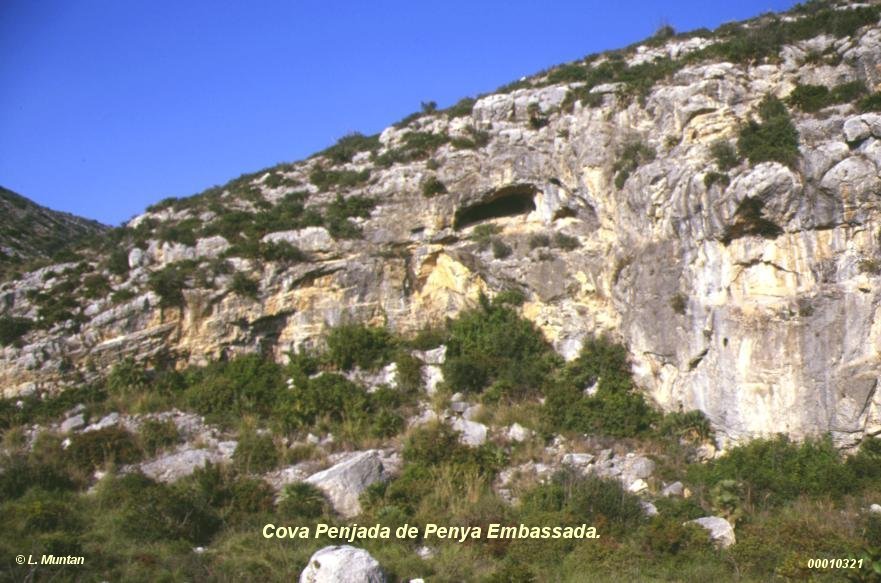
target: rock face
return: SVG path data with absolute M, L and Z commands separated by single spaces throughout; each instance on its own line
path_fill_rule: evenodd
M 576 355 L 587 335 L 611 331 L 629 346 L 638 384 L 662 409 L 703 410 L 723 442 L 783 432 L 795 438 L 830 432 L 841 447 L 881 432 L 881 272 L 878 243 L 881 220 L 881 118 L 850 103 L 833 105 L 813 114 L 789 108 L 799 139 L 799 157 L 793 164 L 736 162 L 722 183 L 711 179 L 719 170 L 712 148 L 720 140 L 735 146 L 740 127 L 755 117 L 759 103 L 768 93 L 786 101 L 798 84 L 836 85 L 857 80 L 874 89 L 881 80 L 881 28 L 873 24 L 839 40 L 824 34 L 783 48 L 779 58 L 762 65 L 706 61 L 687 63 L 638 98 L 622 94 L 621 84 L 597 85 L 588 96 L 570 99 L 578 85 L 535 78 L 514 91 L 481 97 L 466 116 L 435 112 L 381 132 L 378 157 L 400 151 L 414 134 L 443 136 L 443 143 L 422 155 L 391 157 L 388 164 L 374 163 L 366 151 L 343 163 L 322 155 L 248 178 L 246 186 L 271 208 L 290 190 L 308 193 L 307 208 L 320 212 L 337 198 L 370 197 L 377 206 L 350 221 L 363 239 L 336 238 L 322 226 L 266 233 L 258 243 L 298 245 L 303 255 L 295 263 L 233 256 L 229 262 L 258 281 L 255 298 L 229 292 L 230 276 L 220 274 L 208 283 L 192 280 L 179 306 L 164 305 L 148 284 L 150 275 L 178 260 L 205 261 L 231 246 L 223 237 L 207 232 L 193 244 L 162 242 L 150 225 L 215 224 L 219 212 L 260 210 L 248 199 L 227 193 L 210 201 L 153 209 L 128 225 L 153 234 L 147 241 L 127 249 L 131 272 L 112 280 L 112 289 L 128 291 L 130 299 L 116 303 L 102 297 L 81 306 L 81 321 L 28 332 L 19 345 L 0 348 L 0 384 L 5 396 L 65 388 L 71 372 L 109 369 L 123 354 L 143 359 L 169 354 L 183 365 L 260 349 L 282 360 L 287 352 L 318 344 L 326 328 L 347 320 L 387 325 L 399 332 L 413 332 L 473 305 L 479 294 L 515 287 L 527 296 L 521 309 L 567 359 Z M 0 288 L 0 315 L 35 318 L 39 308 L 32 300 L 58 282 L 47 267 Z M 716 41 L 700 37 L 631 50 L 629 65 L 692 53 Z M 770 235 L 729 236 L 750 207 L 776 227 Z M 369 179 L 351 185 L 317 186 L 314 171 L 332 167 L 353 174 L 369 172 Z M 472 239 L 476 227 L 492 224 L 511 253 L 503 256 Z M 628 144 L 638 143 L 654 154 L 623 176 L 619 169 Z M 422 189 L 436 179 L 445 190 L 427 199 Z M 434 388 L 440 370 L 427 367 L 424 374 Z M 486 136 L 477 144 L 461 146 L 462 140 L 475 135 Z M 833 66 L 808 58 L 819 50 Z M 424 360 L 432 368 L 442 354 Z M 542 235 L 551 243 L 535 248 Z
M 686 522 L 686 524 L 695 524 L 700 526 L 708 531 L 711 539 L 715 544 L 721 548 L 726 548 L 736 543 L 736 539 L 733 526 L 724 518 L 720 517 L 703 517 Z
M 387 580 L 378 562 L 365 550 L 346 545 L 325 547 L 312 555 L 307 566 L 300 575 L 299 583 L 386 583 Z
M 363 451 L 349 456 L 344 460 L 327 469 L 309 476 L 305 481 L 321 489 L 328 497 L 336 511 L 344 517 L 348 518 L 360 514 L 361 508 L 358 498 L 367 487 L 376 482 L 384 479 L 383 465 L 380 452 L 375 450 Z

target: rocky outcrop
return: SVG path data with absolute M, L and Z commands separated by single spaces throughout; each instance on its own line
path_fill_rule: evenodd
M 453 117 L 438 111 L 381 132 L 378 157 L 399 151 L 412 133 L 441 135 L 444 142 L 425 154 L 376 163 L 366 151 L 334 168 L 353 173 L 369 172 L 369 179 L 344 187 L 318 187 L 309 176 L 336 163 L 321 155 L 248 179 L 247 187 L 270 205 L 283 201 L 287 188 L 267 184 L 270 174 L 309 198 L 306 205 L 317 212 L 336 200 L 364 196 L 377 202 L 370 212 L 352 219 L 363 239 L 335 238 L 323 227 L 282 230 L 264 235 L 261 242 L 297 245 L 304 255 L 291 263 L 232 255 L 230 265 L 253 276 L 259 289 L 255 298 L 229 292 L 231 276 L 222 274 L 184 290 L 182 306 L 168 306 L 146 285 L 151 275 L 176 260 L 208 261 L 226 248 L 226 240 L 199 238 L 195 245 L 151 240 L 129 250 L 130 274 L 113 280 L 114 289 L 131 291 L 130 298 L 116 304 L 102 297 L 84 304 L 81 323 L 28 332 L 21 345 L 0 349 L 0 384 L 6 396 L 65 387 L 71 368 L 88 377 L 129 355 L 142 359 L 169 354 L 183 365 L 260 349 L 282 360 L 289 351 L 319 344 L 326 328 L 348 320 L 387 325 L 401 333 L 415 332 L 473 305 L 478 295 L 515 287 L 527 295 L 522 310 L 566 358 L 575 356 L 587 335 L 609 331 L 627 342 L 639 386 L 665 411 L 699 409 L 708 416 L 722 442 L 783 432 L 796 438 L 830 432 L 842 448 L 880 432 L 881 299 L 878 236 L 881 220 L 881 131 L 878 114 L 861 112 L 855 103 L 834 104 L 817 113 L 790 112 L 799 137 L 799 158 L 794 164 L 736 162 L 721 183 L 710 179 L 719 170 L 711 149 L 720 140 L 732 143 L 768 93 L 785 100 L 799 84 L 837 85 L 857 80 L 875 88 L 881 53 L 881 28 L 870 25 L 843 39 L 824 34 L 783 48 L 779 57 L 763 64 L 703 61 L 689 62 L 639 96 L 626 95 L 621 84 L 596 85 L 586 97 L 566 100 L 580 83 L 525 83 L 523 88 L 479 98 L 469 115 Z M 30 299 L 53 288 L 53 276 L 46 271 L 29 274 L 0 290 L 0 309 L 4 315 L 35 318 L 38 309 Z M 197 203 L 153 210 L 130 222 L 131 228 L 195 221 L 211 225 L 219 211 Z M 694 53 L 714 40 L 698 37 L 627 51 L 629 65 Z M 622 175 L 620 161 L 628 143 L 655 153 Z M 768 237 L 744 228 L 744 204 L 774 227 Z M 228 192 L 211 203 L 226 211 L 258 208 Z M 474 240 L 476 229 L 493 225 L 503 253 Z M 439 380 L 439 365 L 426 360 L 425 377 L 433 390 Z M 422 190 L 431 178 L 444 189 L 427 199 Z M 486 138 L 472 147 L 457 145 L 477 132 Z M 810 60 L 814 54 L 827 54 L 833 66 Z
M 299 578 L 299 583 L 386 583 L 387 579 L 380 565 L 367 551 L 347 545 L 326 547 L 314 553 Z

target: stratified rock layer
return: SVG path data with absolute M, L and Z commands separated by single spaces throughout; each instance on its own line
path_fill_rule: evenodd
M 741 163 L 728 171 L 729 185 L 704 179 L 718 169 L 710 149 L 719 139 L 735 144 L 738 132 L 767 94 L 785 99 L 800 82 L 834 86 L 859 79 L 872 89 L 880 83 L 881 29 L 870 25 L 849 38 L 821 36 L 784 48 L 773 64 L 751 65 L 717 62 L 689 64 L 655 85 L 643 99 L 622 97 L 612 85 L 596 86 L 590 106 L 577 100 L 570 112 L 564 101 L 574 85 L 556 84 L 479 98 L 469 116 L 426 115 L 380 135 L 380 156 L 403 144 L 409 131 L 430 132 L 456 139 L 486 131 L 487 144 L 465 149 L 445 142 L 429 157 L 380 166 L 361 153 L 339 168 L 356 172 L 370 169 L 370 180 L 339 191 L 341 196 L 371 196 L 378 203 L 368 218 L 354 219 L 364 234 L 361 240 L 334 239 L 322 226 L 269 233 L 263 240 L 295 243 L 308 257 L 295 265 L 233 257 L 234 267 L 259 279 L 256 298 L 228 292 L 229 276 L 217 276 L 214 285 L 185 290 L 183 307 L 164 307 L 146 285 L 150 274 L 177 260 L 215 258 L 230 246 L 223 237 L 202 238 L 193 246 L 151 240 L 128 254 L 132 272 L 113 286 L 136 295 L 118 306 L 100 298 L 84 308 L 85 321 L 78 331 L 62 327 L 26 335 L 21 346 L 0 350 L 0 385 L 6 395 L 64 387 L 66 370 L 104 370 L 127 354 L 142 359 L 168 352 L 182 364 L 200 364 L 219 356 L 265 349 L 281 360 L 289 350 L 318 343 L 326 328 L 348 320 L 387 325 L 401 333 L 438 323 L 473 304 L 479 294 L 515 287 L 527 294 L 522 314 L 536 323 L 564 356 L 574 357 L 586 336 L 609 330 L 629 345 L 638 384 L 665 410 L 703 410 L 724 441 L 783 432 L 797 438 L 830 432 L 843 447 L 881 431 L 881 394 L 878 390 L 881 340 L 879 241 L 881 190 L 881 115 L 859 112 L 853 103 L 831 106 L 814 115 L 791 111 L 799 136 L 800 158 L 792 168 L 775 162 Z M 29 294 L 52 286 L 52 274 L 35 271 L 0 291 L 0 308 L 8 315 L 35 317 Z M 339 193 L 310 184 L 310 172 L 331 162 L 318 155 L 279 171 L 290 188 L 310 192 L 309 205 L 328 204 Z M 777 237 L 729 236 L 745 199 L 760 201 L 763 218 L 780 227 Z M 697 38 L 633 51 L 630 64 L 698 50 L 714 40 Z M 657 153 L 615 185 L 621 147 L 636 140 Z M 132 220 L 132 228 L 147 222 L 213 221 L 214 211 L 159 209 Z M 471 239 L 476 228 L 492 223 L 510 255 Z M 267 184 L 268 173 L 250 181 L 271 204 L 280 200 L 287 189 Z M 441 182 L 447 190 L 427 199 L 422 188 L 430 178 Z M 220 199 L 230 209 L 251 203 Z M 554 246 L 557 233 L 569 243 Z M 835 56 L 817 63 L 816 54 Z

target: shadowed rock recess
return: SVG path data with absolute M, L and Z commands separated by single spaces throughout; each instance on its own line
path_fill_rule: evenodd
M 24 324 L 0 351 L 0 386 L 5 397 L 62 389 L 103 374 L 124 357 L 169 359 L 182 366 L 259 350 L 283 362 L 288 352 L 318 344 L 329 327 L 348 322 L 383 324 L 404 335 L 441 322 L 477 302 L 479 295 L 517 288 L 527 297 L 520 309 L 566 359 L 576 356 L 584 338 L 607 331 L 628 346 L 638 386 L 664 411 L 700 409 L 725 442 L 782 432 L 796 438 L 828 432 L 844 448 L 881 431 L 881 250 L 881 98 L 881 36 L 876 5 L 834 8 L 855 16 L 828 30 L 794 26 L 811 14 L 793 13 L 784 45 L 738 53 L 734 35 L 767 22 L 767 16 L 728 30 L 681 35 L 563 65 L 462 106 L 415 115 L 371 138 L 349 139 L 308 159 L 247 175 L 191 198 L 163 201 L 108 235 L 102 245 L 79 249 L 77 260 L 24 274 L 0 286 L 0 317 Z M 536 249 L 529 241 L 560 239 L 567 243 Z M 70 278 L 64 307 L 51 302 Z M 480 244 L 487 232 L 497 245 Z

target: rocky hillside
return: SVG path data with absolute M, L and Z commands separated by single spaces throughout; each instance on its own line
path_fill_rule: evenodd
M 107 227 L 97 222 L 70 214 L 51 210 L 36 203 L 7 189 L 0 187 L 0 275 L 10 272 L 15 266 L 20 266 L 25 262 L 40 259 L 49 259 L 60 252 L 75 245 L 78 240 L 107 231 Z
M 519 309 L 567 360 L 575 357 L 586 339 L 607 332 L 627 345 L 638 387 L 667 411 L 700 409 L 718 432 L 721 442 L 781 432 L 797 437 L 830 432 L 841 447 L 881 431 L 881 394 L 878 390 L 881 338 L 881 197 L 881 28 L 877 3 L 813 2 L 786 14 L 679 35 L 665 29 L 642 44 L 566 64 L 441 111 L 430 105 L 375 136 L 352 135 L 306 160 L 250 174 L 191 198 L 163 201 L 108 236 L 103 247 L 81 248 L 77 260 L 32 271 L 0 287 L 5 346 L 0 353 L 0 383 L 6 397 L 61 389 L 96 377 L 126 356 L 145 362 L 161 357 L 185 366 L 258 351 L 283 361 L 289 352 L 322 345 L 327 329 L 350 321 L 384 326 L 405 336 L 442 323 L 485 295 L 514 290 L 526 297 Z

